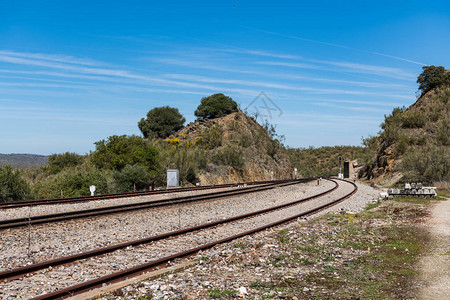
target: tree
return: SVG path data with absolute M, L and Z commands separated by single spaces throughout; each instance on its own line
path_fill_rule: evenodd
M 105 140 L 102 140 L 95 143 L 96 149 L 91 155 L 91 160 L 97 167 L 120 171 L 127 165 L 133 165 L 138 164 L 146 167 L 148 171 L 156 171 L 158 168 L 158 151 L 154 147 L 150 145 L 148 141 L 138 136 L 128 136 L 124 135 L 120 136 L 114 135 Z
M 138 123 L 138 126 L 145 138 L 165 138 L 182 128 L 186 120 L 179 112 L 177 108 L 173 108 L 168 106 L 158 107 L 154 108 L 147 113 L 147 119 L 142 118 Z
M 48 160 L 48 164 L 49 172 L 53 174 L 55 174 L 59 172 L 63 169 L 67 167 L 72 167 L 81 164 L 83 161 L 83 156 L 73 153 L 65 152 L 67 153 L 59 154 L 53 154 L 49 156 Z
M 420 85 L 418 90 L 421 90 L 423 95 L 429 91 L 444 84 L 450 84 L 450 75 L 446 71 L 444 67 L 440 66 L 436 67 L 437 66 L 424 66 L 423 71 L 418 77 L 417 81 Z
M 25 200 L 29 197 L 30 193 L 30 188 L 27 182 L 22 178 L 19 170 L 14 170 L 11 166 L 7 165 L 0 168 L 0 202 L 4 202 Z
M 202 98 L 200 104 L 195 112 L 195 116 L 203 118 L 211 118 L 209 119 L 221 117 L 238 111 L 238 106 L 236 102 L 231 98 L 221 93 L 217 93 L 207 97 Z

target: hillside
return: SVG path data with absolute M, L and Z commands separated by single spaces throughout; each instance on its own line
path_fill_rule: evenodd
M 383 184 L 390 185 L 400 182 L 411 181 L 418 181 L 428 183 L 450 182 L 450 86 L 443 84 L 427 91 L 413 104 L 407 108 L 396 108 L 390 115 L 386 116 L 378 140 L 377 153 L 372 162 L 361 172 L 361 177 L 374 180 Z
M 164 141 L 178 150 L 171 155 L 167 149 L 161 157 L 169 157 L 164 167 L 168 168 L 172 166 L 180 168 L 182 177 L 191 182 L 197 181 L 203 184 L 217 184 L 230 182 L 278 179 L 291 177 L 292 171 L 289 160 L 271 125 L 262 126 L 252 118 L 239 111 L 220 118 L 208 119 L 198 119 L 187 125 Z M 178 155 L 180 159 L 174 159 L 173 155 Z
M 333 175 L 336 176 L 339 172 L 339 156 L 342 156 L 342 162 L 347 161 L 357 161 L 358 165 L 361 165 L 365 163 L 369 157 L 370 153 L 368 147 L 354 146 L 333 146 L 335 147 L 303 148 L 294 148 L 288 149 L 289 157 L 293 166 L 298 169 L 298 174 L 303 177 L 320 176 L 329 176 Z
M 0 166 L 9 165 L 10 165 L 16 168 L 27 168 L 35 166 L 41 166 L 47 164 L 48 158 L 48 156 L 28 154 L 0 154 Z

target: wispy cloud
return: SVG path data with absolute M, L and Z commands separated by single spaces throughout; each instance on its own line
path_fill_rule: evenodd
M 321 41 L 297 36 L 288 35 L 271 31 L 263 30 L 245 26 L 241 27 L 261 32 L 272 35 L 283 37 L 285 38 L 299 40 L 307 42 L 319 44 L 327 46 L 335 47 L 340 48 L 356 51 L 370 54 L 389 58 L 414 64 L 424 66 L 428 64 L 404 58 L 383 53 L 365 50 L 359 49 L 352 47 L 347 46 L 340 44 Z
M 345 89 L 338 89 L 322 88 L 312 87 L 297 85 L 291 85 L 278 83 L 268 82 L 255 81 L 226 79 L 207 77 L 189 75 L 179 74 L 169 74 L 165 76 L 172 78 L 184 80 L 189 80 L 197 82 L 217 83 L 239 85 L 252 86 L 257 87 L 263 89 L 275 89 L 286 90 L 299 91 L 311 93 L 324 94 L 333 94 L 366 95 L 378 95 L 380 96 L 385 94 L 378 92 L 370 92 L 365 90 L 361 91 Z M 389 97 L 402 98 L 409 98 L 411 95 L 403 94 L 389 94 Z
M 360 64 L 356 63 L 331 61 L 315 60 L 307 60 L 318 64 L 311 64 L 291 62 L 269 61 L 259 61 L 255 62 L 256 64 L 274 66 L 279 66 L 293 68 L 305 69 L 322 70 L 334 72 L 339 73 L 351 72 L 352 73 L 359 73 L 375 75 L 382 77 L 394 78 L 399 79 L 407 80 L 411 80 L 415 78 L 415 76 L 404 71 L 396 68 L 385 67 L 370 65 Z M 339 68 L 333 68 L 325 67 L 322 65 L 326 65 L 338 67 Z
M 0 50 L 0 55 L 5 55 L 25 58 L 29 58 L 57 62 L 61 62 L 69 64 L 73 64 L 91 66 L 100 66 L 105 64 L 100 62 L 89 59 L 82 59 L 64 55 L 45 54 L 39 53 L 27 53 L 11 51 Z

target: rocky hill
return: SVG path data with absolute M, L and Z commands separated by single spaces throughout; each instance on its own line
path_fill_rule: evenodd
M 273 127 L 267 124 L 264 127 L 241 111 L 239 111 L 220 118 L 208 119 L 198 119 L 184 127 L 165 141 L 179 148 L 192 149 L 192 159 L 197 161 L 196 179 L 202 184 L 217 184 L 230 182 L 279 179 L 292 177 L 292 170 L 289 159 L 276 134 Z
M 379 136 L 377 153 L 372 162 L 363 171 L 360 176 L 388 185 L 392 185 L 398 182 L 413 181 L 418 181 L 426 183 L 450 182 L 450 85 L 442 84 L 423 93 L 414 104 L 407 108 L 395 108 L 391 114 L 386 116 Z

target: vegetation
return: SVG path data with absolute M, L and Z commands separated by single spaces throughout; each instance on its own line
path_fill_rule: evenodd
M 99 168 L 121 171 L 126 165 L 138 165 L 145 166 L 150 171 L 156 171 L 158 168 L 158 161 L 157 163 L 158 154 L 157 150 L 147 141 L 140 137 L 136 136 L 128 136 L 124 135 L 120 136 L 114 135 L 105 140 L 102 140 L 95 143 L 96 149 L 91 155 L 91 162 Z
M 243 154 L 241 149 L 236 146 L 232 145 L 228 145 L 220 149 L 219 149 L 213 157 L 212 160 L 215 163 L 222 165 L 230 166 L 238 170 L 242 169 L 244 165 Z
M 25 200 L 29 198 L 30 192 L 30 188 L 27 182 L 21 177 L 21 172 L 18 170 L 14 170 L 11 166 L 7 165 L 0 168 L 0 202 L 4 202 Z
M 359 163 L 364 163 L 371 159 L 370 148 L 358 146 L 335 146 L 333 147 L 326 147 L 314 148 L 314 147 L 294 149 L 288 149 L 288 153 L 293 167 L 297 168 L 299 175 L 304 177 L 337 175 L 339 172 L 339 156 L 341 156 L 344 161 L 358 159 Z M 372 143 L 376 143 L 376 139 L 370 138 L 366 141 L 368 144 Z
M 381 126 L 376 153 L 373 156 L 373 163 L 368 165 L 365 173 L 368 178 L 382 177 L 399 171 L 403 176 L 402 181 L 417 181 L 429 184 L 449 180 L 450 142 L 450 108 L 448 104 L 450 97 L 450 73 L 442 67 L 427 66 L 419 76 L 417 81 L 420 85 L 421 95 L 415 103 L 409 107 L 394 108 L 391 114 L 385 115 L 385 119 Z
M 102 194 L 110 192 L 108 185 L 108 180 L 111 176 L 111 172 L 101 170 L 89 163 L 87 163 L 82 165 L 68 168 L 66 168 L 56 175 L 47 177 L 34 183 L 33 191 L 36 198 L 48 198 L 71 197 L 87 196 L 90 195 L 90 191 L 89 187 L 92 185 L 96 186 L 96 194 Z
M 53 154 L 49 156 L 48 161 L 48 169 L 49 173 L 53 174 L 57 174 L 58 173 L 65 168 L 69 167 L 73 167 L 82 164 L 83 160 L 83 156 L 73 153 L 65 152 L 67 153 L 59 154 Z
M 417 83 L 420 83 L 419 89 L 422 93 L 422 95 L 426 94 L 430 90 L 437 88 L 443 85 L 450 85 L 450 74 L 446 71 L 444 67 L 440 66 L 425 66 L 422 73 L 418 76 Z
M 149 111 L 146 119 L 143 118 L 139 121 L 138 126 L 145 138 L 167 138 L 175 132 L 182 128 L 186 120 L 179 112 L 178 108 L 174 108 L 167 106 L 162 107 L 156 107 Z
M 113 174 L 114 184 L 113 191 L 118 193 L 123 192 L 127 192 L 135 190 L 142 190 L 148 188 L 152 183 L 151 177 L 146 167 L 139 165 L 127 165 L 120 171 L 115 171 Z
M 221 117 L 238 111 L 238 106 L 236 102 L 231 98 L 221 93 L 217 93 L 207 97 L 202 98 L 200 104 L 195 112 L 195 116 L 203 118 L 211 118 L 209 119 Z
M 95 185 L 97 194 L 132 191 L 146 189 L 152 186 L 165 186 L 166 182 L 165 173 L 168 168 L 180 169 L 180 183 L 184 185 L 197 183 L 203 180 L 204 184 L 246 180 L 261 180 L 276 176 L 281 177 L 277 166 L 287 167 L 288 163 L 282 142 L 283 137 L 276 134 L 275 127 L 267 123 L 260 125 L 253 119 L 238 111 L 236 102 L 222 94 L 216 94 L 209 97 L 204 97 L 196 112 L 200 118 L 194 123 L 189 124 L 187 129 L 183 128 L 184 119 L 176 108 L 158 107 L 149 111 L 146 119 L 142 119 L 137 123 L 145 137 L 121 135 L 113 135 L 95 143 L 95 150 L 85 156 L 72 153 L 53 154 L 49 157 L 47 165 L 27 170 L 23 173 L 9 172 L 8 176 L 22 177 L 23 182 L 31 184 L 27 196 L 23 195 L 18 198 L 30 197 L 35 199 L 83 196 L 90 194 L 89 186 Z
M 435 181 L 450 181 L 450 155 L 446 148 L 433 145 L 427 145 L 426 147 L 417 149 L 413 148 L 406 152 L 403 158 L 401 167 L 404 174 L 404 180 L 411 182 L 421 182 L 429 184 Z

